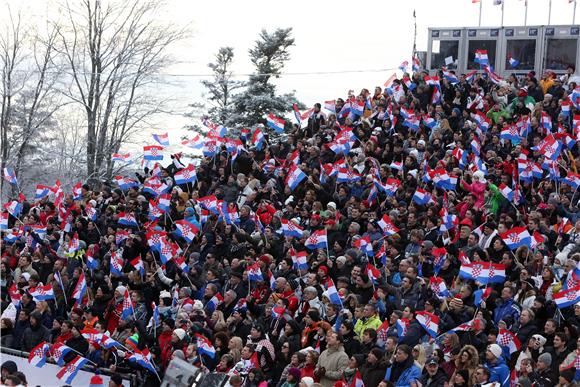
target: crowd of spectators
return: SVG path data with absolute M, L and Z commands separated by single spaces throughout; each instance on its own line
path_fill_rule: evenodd
M 1 278 L 2 301 L 1 346 L 29 351 L 42 342 L 65 344 L 98 366 L 122 374 L 139 372 L 147 385 L 158 385 L 172 359 L 179 358 L 207 372 L 228 374 L 230 386 L 380 386 L 523 386 L 574 386 L 579 379 L 580 279 L 580 221 L 574 176 L 580 166 L 576 142 L 580 129 L 578 92 L 571 66 L 563 76 L 546 71 L 539 80 L 534 72 L 497 81 L 480 72 L 472 78 L 460 73 L 453 84 L 443 72 L 435 79 L 419 71 L 381 87 L 336 99 L 333 112 L 316 103 L 306 121 L 279 136 L 260 126 L 266 138 L 259 144 L 242 135 L 242 146 L 233 151 L 223 143 L 213 157 L 200 157 L 194 183 L 176 184 L 174 177 L 183 167 L 180 154 L 172 155 L 169 166 L 151 165 L 129 177 L 138 183 L 120 187 L 114 180 L 83 185 L 81 194 L 47 195 L 38 200 L 14 197 L 23 207 L 17 218 L 9 214 L 2 247 Z M 460 275 L 461 266 L 486 261 L 505 266 L 505 280 L 488 282 Z M 150 215 L 160 199 L 150 189 L 152 180 L 168 187 L 170 203 L 160 216 Z M 525 229 L 533 239 L 513 250 L 501 235 L 512 229 Z M 126 359 L 131 350 L 150 352 L 156 373 Z M 93 329 L 124 345 L 107 349 L 84 333 Z M 54 299 L 38 300 L 29 291 L 45 284 L 53 286 Z M 171 252 L 169 260 L 153 247 L 154 234 L 161 235 Z M 434 335 L 417 316 L 425 311 L 439 319 Z M 183 220 L 198 232 L 190 243 L 175 226 Z M 306 248 L 311 235 L 326 235 L 327 243 L 323 248 Z M 223 201 L 233 221 L 206 203 L 212 198 Z M 440 186 L 433 170 L 457 179 L 457 185 Z M 80 276 L 86 277 L 87 289 L 80 302 L 74 298 Z M 516 351 L 497 338 L 500 331 L 511 331 Z M 3 382 L 16 378 L 12 364 L 2 368 Z M 306 176 L 295 187 L 291 180 L 297 167 Z M 127 292 L 133 305 L 132 313 L 122 316 Z M 343 107 L 364 102 L 362 115 Z M 556 155 L 544 147 L 554 138 L 559 147 Z M 386 232 L 382 222 L 386 214 L 396 232 Z M 563 306 L 556 301 L 564 293 L 575 303 Z M 438 292 L 433 280 L 441 279 L 449 293 Z M 140 257 L 145 270 L 141 273 L 131 262 Z M 391 191 L 382 188 L 395 179 L 401 182 Z M 203 346 L 199 336 L 207 338 L 216 353 Z M 136 226 L 118 221 L 133 214 Z M 533 178 L 523 178 L 527 167 L 534 169 Z M 303 231 L 293 237 L 286 227 Z M 121 258 L 120 272 L 111 266 Z M 430 198 L 423 204 L 416 192 Z M 516 195 L 504 197 L 505 187 Z

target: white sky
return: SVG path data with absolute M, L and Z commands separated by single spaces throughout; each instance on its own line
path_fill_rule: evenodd
M 295 44 L 291 51 L 291 59 L 284 70 L 288 73 L 355 70 L 373 70 L 395 68 L 404 60 L 410 60 L 413 38 L 413 9 L 417 15 L 417 50 L 426 50 L 428 27 L 466 27 L 478 25 L 479 4 L 472 4 L 471 0 L 384 0 L 360 2 L 351 0 L 319 1 L 296 0 L 292 1 L 222 0 L 205 1 L 189 0 L 167 0 L 167 5 L 159 17 L 163 21 L 169 20 L 178 25 L 190 25 L 192 36 L 172 50 L 177 63 L 165 72 L 172 75 L 209 74 L 208 64 L 221 46 L 233 46 L 235 54 L 234 73 L 247 73 L 253 71 L 247 53 L 263 27 L 272 32 L 277 27 L 293 27 Z M 350 88 L 358 92 L 363 87 L 371 89 L 377 85 L 382 85 L 394 70 L 323 75 L 289 75 L 281 77 L 277 82 L 280 92 L 296 90 L 297 98 L 308 105 L 345 95 Z M 203 87 L 199 84 L 201 77 L 175 76 L 166 75 L 168 83 L 158 91 L 179 101 L 173 109 L 187 112 L 187 104 L 202 100 Z M 528 25 L 544 25 L 548 23 L 549 0 L 528 0 Z M 573 5 L 566 0 L 552 0 L 551 25 L 572 24 Z M 504 26 L 524 25 L 524 0 L 505 0 Z M 184 133 L 181 129 L 189 120 L 176 116 L 165 116 L 160 119 L 157 132 L 168 131 L 174 143 Z M 33 10 L 32 14 L 40 19 L 49 12 L 56 11 L 44 0 L 7 0 L 13 9 L 23 5 Z M 483 4 L 482 26 L 499 26 L 501 21 L 501 6 L 493 6 L 493 0 L 482 0 Z

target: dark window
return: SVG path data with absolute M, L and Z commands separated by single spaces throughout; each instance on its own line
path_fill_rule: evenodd
M 576 65 L 577 49 L 577 39 L 548 39 L 547 43 L 547 47 L 545 67 L 550 70 L 565 70 L 568 65 Z
M 497 44 L 497 40 L 471 40 L 469 42 L 468 59 L 467 68 L 471 70 L 476 69 L 480 69 L 480 65 L 474 61 L 475 59 L 475 50 L 487 50 L 488 60 L 490 66 L 495 67 L 496 49 Z
M 434 40 L 432 45 L 431 62 L 431 69 L 439 69 L 445 65 L 445 58 L 452 56 L 455 62 L 458 57 L 459 42 L 456 40 L 442 41 Z M 452 69 L 456 69 L 456 64 L 454 63 L 446 67 Z M 438 44 L 439 50 L 436 49 Z
M 523 40 L 507 40 L 507 46 L 505 62 L 505 69 L 511 70 L 512 68 L 508 62 L 511 54 L 511 56 L 515 59 L 519 61 L 519 64 L 515 70 L 533 70 L 535 64 L 536 44 L 536 40 L 532 39 L 527 39 Z

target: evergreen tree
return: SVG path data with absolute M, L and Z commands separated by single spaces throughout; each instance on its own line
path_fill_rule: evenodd
M 284 66 L 290 58 L 289 48 L 294 45 L 294 40 L 291 36 L 292 28 L 278 29 L 272 33 L 262 30 L 258 39 L 249 51 L 251 61 L 255 67 L 255 71 L 249 78 L 245 90 L 234 97 L 234 103 L 235 111 L 227 122 L 230 126 L 236 125 L 253 126 L 259 123 L 266 123 L 264 118 L 269 112 L 282 117 L 287 112 L 292 110 L 292 104 L 297 102 L 294 92 L 281 95 L 277 94 L 276 87 L 271 81 L 279 77 Z
M 233 62 L 234 52 L 232 47 L 221 47 L 215 57 L 215 63 L 209 63 L 208 66 L 213 72 L 214 76 L 212 80 L 204 80 L 201 82 L 208 91 L 207 99 L 211 106 L 206 115 L 213 121 L 221 124 L 225 124 L 232 113 L 234 108 L 233 99 L 233 92 L 238 89 L 244 86 L 244 82 L 232 80 L 232 73 L 230 69 Z

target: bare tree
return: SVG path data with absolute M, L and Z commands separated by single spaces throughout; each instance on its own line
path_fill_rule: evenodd
M 1 34 L 0 43 L 1 60 L 3 65 L 2 82 L 2 98 L 1 135 L 2 139 L 1 154 L 1 166 L 12 165 L 22 185 L 26 180 L 21 178 L 30 174 L 30 164 L 36 157 L 35 150 L 45 142 L 53 132 L 49 130 L 55 127 L 54 114 L 65 105 L 55 86 L 57 80 L 61 75 L 61 68 L 55 57 L 54 44 L 58 35 L 56 26 L 44 34 L 23 24 L 20 14 L 14 17 L 10 14 L 6 34 Z
M 110 155 L 137 130 L 143 128 L 147 118 L 160 111 L 161 103 L 155 95 L 154 85 L 160 82 L 156 74 L 171 62 L 166 50 L 170 45 L 186 36 L 185 31 L 157 23 L 157 13 L 161 3 L 155 0 L 141 1 L 116 1 L 84 0 L 73 5 L 66 3 L 65 8 L 68 15 L 67 28 L 59 30 L 60 38 L 60 51 L 66 59 L 72 81 L 64 88 L 64 93 L 70 98 L 83 106 L 86 116 L 87 146 L 87 173 L 91 182 L 111 173 Z

